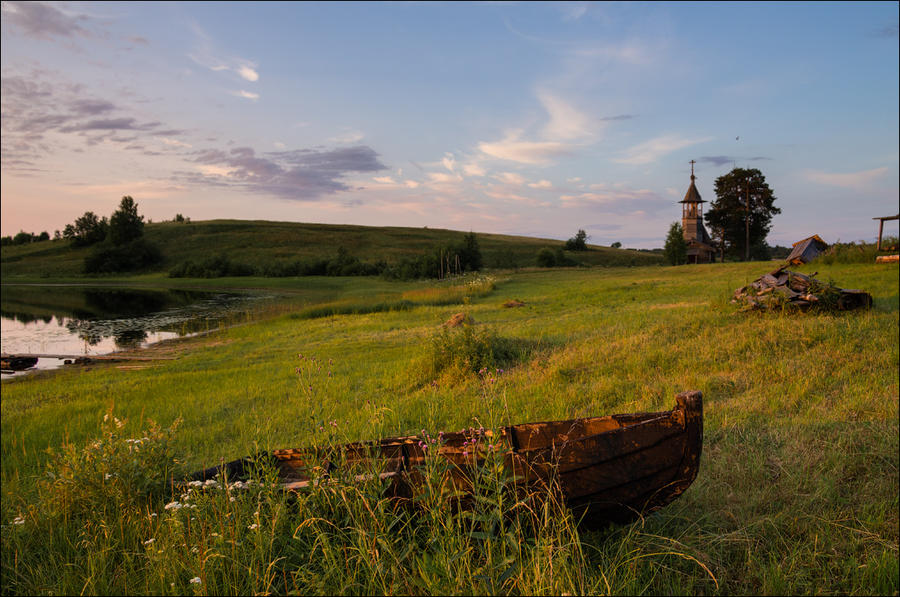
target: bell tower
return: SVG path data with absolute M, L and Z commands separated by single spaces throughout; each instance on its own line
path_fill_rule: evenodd
M 696 187 L 694 169 L 695 160 L 691 160 L 691 168 L 690 185 L 682 202 L 682 221 L 683 237 L 688 246 L 688 263 L 708 263 L 714 261 L 714 249 L 710 238 L 703 224 L 702 211 L 702 204 L 705 203 Z

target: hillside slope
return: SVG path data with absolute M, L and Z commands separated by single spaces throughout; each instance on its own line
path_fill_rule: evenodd
M 275 262 L 317 258 L 333 258 L 342 246 L 352 255 L 366 262 L 385 261 L 392 264 L 403 258 L 421 255 L 448 244 L 461 241 L 466 232 L 431 228 L 380 227 L 261 221 L 212 220 L 186 223 L 167 222 L 147 224 L 144 237 L 161 248 L 165 261 L 156 269 L 163 272 L 184 261 L 201 261 L 215 255 L 223 255 L 234 261 L 256 266 Z M 72 276 L 81 274 L 84 257 L 89 253 L 90 248 L 73 248 L 68 241 L 45 241 L 27 245 L 4 247 L 0 256 L 0 272 L 4 276 Z M 528 267 L 536 265 L 536 254 L 543 248 L 562 248 L 565 242 L 551 239 L 476 233 L 486 268 Z M 588 251 L 567 254 L 570 258 L 586 265 L 628 266 L 661 264 L 662 254 L 589 245 Z

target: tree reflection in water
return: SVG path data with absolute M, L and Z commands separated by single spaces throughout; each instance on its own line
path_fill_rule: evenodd
M 159 335 L 179 336 L 211 329 L 235 320 L 245 320 L 256 299 L 265 298 L 258 295 L 229 294 L 178 290 L 174 291 L 160 290 L 109 288 L 3 286 L 0 314 L 6 321 L 15 321 L 25 325 L 26 331 L 17 332 L 27 345 L 47 346 L 42 352 L 50 352 L 50 346 L 60 346 L 55 352 L 63 352 L 58 334 L 41 330 L 41 322 L 46 326 L 54 320 L 82 345 L 86 354 L 88 347 L 95 347 L 110 338 L 117 349 L 129 349 L 160 339 Z M 8 339 L 4 331 L 4 349 Z M 150 339 L 151 333 L 157 337 Z

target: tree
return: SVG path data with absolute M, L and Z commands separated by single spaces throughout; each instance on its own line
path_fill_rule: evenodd
M 565 246 L 566 250 L 575 251 L 587 251 L 586 240 L 589 238 L 587 234 L 583 229 L 579 229 L 576 236 L 567 240 Z
M 757 169 L 734 168 L 732 171 L 716 179 L 715 190 L 717 198 L 705 215 L 706 221 L 712 231 L 712 235 L 721 241 L 724 254 L 749 260 L 753 247 L 765 246 L 766 237 L 771 228 L 772 215 L 780 214 L 781 210 L 774 206 L 775 197 L 761 172 Z
M 687 245 L 683 235 L 683 229 L 680 223 L 674 221 L 671 225 L 665 242 L 664 251 L 667 261 L 672 265 L 679 265 L 687 262 Z
M 13 237 L 13 244 L 16 245 L 29 244 L 35 240 L 33 234 L 21 231 Z
M 70 224 L 65 226 L 64 238 L 72 240 L 76 246 L 85 246 L 101 242 L 106 238 L 108 227 L 108 223 L 106 218 L 100 218 L 89 210 L 80 217 L 76 219 L 74 225 Z
M 617 249 L 621 248 L 622 244 L 622 243 L 617 241 L 610 244 L 611 248 L 615 248 Z
M 482 270 L 483 260 L 478 241 L 474 232 L 470 231 L 464 238 L 462 246 L 459 249 L 459 253 L 461 265 L 464 271 L 477 271 Z
M 143 216 L 138 215 L 137 205 L 131 196 L 123 196 L 118 209 L 112 215 L 109 222 L 109 240 L 116 246 L 126 244 L 143 236 L 143 226 L 144 228 Z

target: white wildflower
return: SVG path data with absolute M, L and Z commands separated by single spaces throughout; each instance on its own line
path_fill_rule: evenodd
M 26 522 L 25 521 L 24 517 L 20 515 L 15 518 L 12 522 L 13 524 L 18 525 L 22 525 Z
M 248 529 L 253 530 L 257 529 L 259 525 L 255 523 L 253 524 L 248 526 Z
M 143 542 L 144 545 L 150 545 L 155 542 L 155 538 L 151 538 L 148 540 Z
M 201 581 L 200 577 L 195 577 L 189 580 L 189 582 L 192 584 L 201 584 L 202 581 Z
M 174 501 L 167 504 L 163 507 L 167 510 L 177 510 L 183 507 L 181 503 L 177 501 Z

